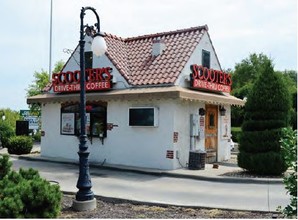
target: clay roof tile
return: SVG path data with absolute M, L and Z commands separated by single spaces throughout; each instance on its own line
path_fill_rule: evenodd
M 195 27 L 167 32 L 146 35 L 128 38 L 121 38 L 110 34 L 106 34 L 106 40 L 108 49 L 106 54 L 111 61 L 123 76 L 130 84 L 137 85 L 174 83 L 200 40 L 204 32 L 209 30 L 206 25 L 204 26 Z M 165 46 L 165 50 L 158 57 L 152 57 L 152 49 L 153 39 L 157 38 L 163 39 Z

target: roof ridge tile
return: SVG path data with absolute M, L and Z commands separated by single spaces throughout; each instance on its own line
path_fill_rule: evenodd
M 191 32 L 204 30 L 208 31 L 208 26 L 206 25 L 202 25 L 204 26 L 189 27 L 191 28 L 180 29 L 172 31 L 165 32 L 161 32 L 153 34 L 139 35 L 141 36 L 131 37 L 125 38 L 124 41 L 127 42 L 135 40 L 141 40 L 145 39 L 158 37 L 161 36 L 170 35 L 179 34 L 187 32 Z

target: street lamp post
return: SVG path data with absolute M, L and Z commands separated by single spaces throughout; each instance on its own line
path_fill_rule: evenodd
M 94 198 L 94 194 L 91 189 L 92 187 L 91 179 L 89 171 L 89 164 L 88 160 L 89 154 L 87 143 L 86 126 L 86 106 L 85 69 L 85 40 L 84 27 L 86 31 L 86 34 L 93 37 L 92 46 L 91 46 L 93 53 L 98 56 L 103 55 L 107 48 L 103 36 L 100 32 L 100 22 L 99 17 L 94 8 L 90 7 L 82 7 L 80 17 L 81 22 L 80 27 L 80 39 L 79 43 L 80 49 L 80 120 L 81 124 L 79 141 L 80 140 L 78 156 L 79 154 L 79 177 L 76 185 L 79 190 L 76 195 L 76 198 L 73 202 L 73 208 L 79 211 L 92 210 L 96 208 L 96 199 Z M 93 28 L 93 26 L 84 25 L 84 15 L 87 10 L 93 11 L 96 17 L 97 21 L 95 25 L 97 29 L 97 33 Z

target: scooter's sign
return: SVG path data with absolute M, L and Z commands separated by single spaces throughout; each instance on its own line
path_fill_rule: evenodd
M 107 67 L 103 68 L 85 69 L 85 85 L 86 91 L 90 91 L 107 90 L 112 88 L 112 78 L 113 76 L 111 75 L 112 69 L 111 67 Z M 73 71 L 75 72 L 69 71 L 65 72 L 55 73 L 52 75 L 52 79 L 53 91 L 58 93 L 71 92 L 75 92 L 80 91 L 80 70 Z
M 215 91 L 230 93 L 231 90 L 232 80 L 231 74 L 226 73 L 218 70 L 209 69 L 201 65 L 197 65 L 195 64 L 190 66 L 190 68 L 192 72 L 190 75 L 191 81 L 191 87 L 195 89 L 199 89 Z

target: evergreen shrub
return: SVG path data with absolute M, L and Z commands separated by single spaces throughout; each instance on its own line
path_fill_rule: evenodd
M 289 122 L 289 111 L 291 107 L 291 101 L 290 94 L 281 76 L 274 72 L 271 61 L 267 61 L 260 70 L 260 74 L 247 98 L 247 101 L 244 110 L 245 111 L 244 120 L 242 126 L 242 133 L 240 136 L 239 144 L 238 165 L 246 170 L 257 174 L 266 175 L 268 174 L 279 175 L 287 169 L 287 166 L 282 155 L 279 141 L 281 136 L 281 128 L 286 127 Z
M 33 142 L 31 137 L 27 136 L 14 136 L 9 139 L 9 143 L 7 149 L 8 147 L 8 153 L 11 154 L 15 154 L 19 155 L 24 154 L 29 154 L 31 151 L 33 147 Z
M 1 123 L 0 124 L 0 140 L 2 144 L 2 147 L 6 148 L 7 147 L 9 142 L 9 138 L 13 137 L 15 135 L 14 128 L 9 125 L 8 123 L 3 122 Z
M 247 167 L 247 168 L 250 172 L 255 173 L 262 175 L 279 175 L 284 172 L 287 168 L 284 162 L 282 155 L 278 152 L 268 151 L 270 152 L 260 152 L 256 154 L 254 153 L 242 152 L 242 153 L 238 155 L 238 165 L 241 167 Z
M 61 208 L 61 201 L 62 195 L 60 189 L 58 185 L 52 185 L 47 181 L 43 179 L 39 176 L 38 171 L 34 170 L 31 168 L 28 170 L 20 169 L 18 173 L 14 171 L 9 172 L 0 182 L 0 197 L 2 198 L 0 201 L 0 216 L 3 218 L 55 218 L 59 215 Z
M 12 162 L 10 161 L 9 160 L 9 155 L 5 154 L 1 156 L 0 159 L 0 180 L 2 180 L 4 176 L 6 176 L 9 172 L 10 171 L 12 166 Z

